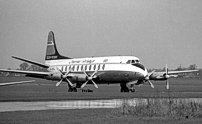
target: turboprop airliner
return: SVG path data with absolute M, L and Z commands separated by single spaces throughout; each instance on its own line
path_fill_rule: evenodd
M 30 60 L 19 57 L 13 56 L 11 57 L 13 58 L 33 64 L 37 65 L 44 68 L 47 68 L 48 72 L 26 71 L 18 70 L 14 70 L 0 69 L 0 71 L 5 72 L 9 72 L 25 74 L 25 76 L 39 78 L 48 79 L 46 80 L 58 81 L 55 86 L 59 86 L 63 81 L 68 83 L 68 92 L 77 92 L 77 88 L 84 88 L 87 83 L 92 83 L 97 89 L 99 84 L 109 84 L 120 83 L 120 87 L 121 87 L 120 91 L 123 92 L 130 92 L 128 91 L 135 92 L 134 85 L 140 85 L 148 82 L 153 89 L 154 87 L 150 80 L 166 80 L 167 84 L 167 89 L 169 88 L 169 84 L 167 80 L 170 77 L 168 71 L 156 74 L 153 70 L 151 73 L 148 73 L 147 70 L 143 64 L 141 64 L 140 59 L 134 56 L 113 56 L 99 57 L 77 58 L 72 58 L 60 55 L 57 49 L 54 34 L 51 30 L 48 35 L 47 45 L 46 52 L 45 60 L 45 64 Z M 0 87 L 1 86 L 12 85 L 24 83 L 33 82 L 32 80 L 30 81 L 15 82 L 7 83 L 1 83 Z
M 47 47 L 46 49 L 45 64 L 18 57 L 12 56 L 13 58 L 37 65 L 44 68 L 48 68 L 48 72 L 26 71 L 18 70 L 14 70 L 0 69 L 0 71 L 18 73 L 24 74 L 29 77 L 41 78 L 49 80 L 58 81 L 55 86 L 59 86 L 63 81 L 67 82 L 69 87 L 68 92 L 77 92 L 77 88 L 84 88 L 87 83 L 92 83 L 97 89 L 99 84 L 107 83 L 105 84 L 120 83 L 121 88 L 120 91 L 125 92 L 134 91 L 133 84 L 141 84 L 145 82 L 149 83 L 151 87 L 154 87 L 152 83 L 145 78 L 149 76 L 147 70 L 143 64 L 141 64 L 140 59 L 136 57 L 132 56 L 113 56 L 99 57 L 77 58 L 72 58 L 60 55 L 57 49 L 54 34 L 51 30 L 48 35 Z

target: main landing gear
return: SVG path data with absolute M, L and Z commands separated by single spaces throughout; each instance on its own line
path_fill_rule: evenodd
M 70 88 L 69 86 L 68 91 L 69 92 L 77 92 L 77 88 L 76 87 L 72 87 Z
M 68 84 L 68 92 L 77 92 L 77 87 L 76 86 L 72 86 Z
M 127 87 L 127 83 L 120 83 L 121 88 L 120 91 L 121 92 L 135 92 L 134 85 L 135 84 L 131 84 L 128 86 Z

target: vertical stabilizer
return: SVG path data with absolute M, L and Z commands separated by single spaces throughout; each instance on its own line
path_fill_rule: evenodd
M 45 60 L 52 60 L 67 59 L 71 59 L 71 58 L 60 55 L 57 49 L 55 41 L 54 34 L 51 30 L 48 35 L 48 39 L 47 44 L 46 53 Z

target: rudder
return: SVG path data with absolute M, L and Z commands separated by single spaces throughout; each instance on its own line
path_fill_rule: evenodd
M 48 35 L 47 45 L 46 52 L 45 60 L 51 60 L 66 59 L 71 59 L 71 58 L 60 55 L 57 49 L 55 41 L 55 39 L 54 34 L 51 30 Z

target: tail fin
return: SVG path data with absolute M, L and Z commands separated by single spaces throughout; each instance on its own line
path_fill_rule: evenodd
M 67 59 L 71 59 L 71 58 L 60 55 L 57 49 L 55 41 L 54 34 L 51 30 L 48 35 L 48 39 L 47 43 L 46 54 L 45 60 L 52 60 Z

